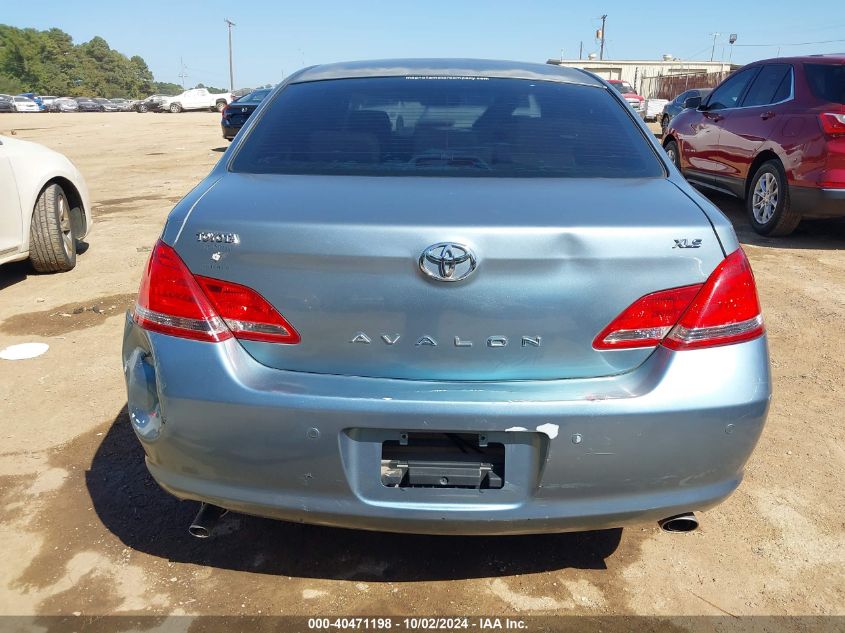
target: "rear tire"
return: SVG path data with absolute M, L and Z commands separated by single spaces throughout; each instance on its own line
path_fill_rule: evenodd
M 76 263 L 76 241 L 70 215 L 70 205 L 63 189 L 58 184 L 50 184 L 42 191 L 35 205 L 30 228 L 30 259 L 35 270 L 40 273 L 66 272 L 74 268 Z
M 144 113 L 148 112 L 148 106 L 145 104 L 139 104 L 137 107 L 137 112 L 140 113 Z
M 169 106 L 169 110 L 170 112 L 175 114 L 179 113 L 183 110 L 182 109 L 181 105 L 177 103 L 174 103 Z
M 762 164 L 752 178 L 746 199 L 746 206 L 751 226 L 758 234 L 768 236 L 785 236 L 791 234 L 797 227 L 801 221 L 803 215 L 792 207 L 786 175 L 782 165 L 779 160 L 771 160 Z
M 228 104 L 224 101 L 218 101 L 215 106 L 216 111 L 222 113 L 222 112 Z
M 666 151 L 667 155 L 674 165 L 680 170 L 680 162 L 678 146 L 674 140 L 670 140 L 665 144 L 664 149 Z

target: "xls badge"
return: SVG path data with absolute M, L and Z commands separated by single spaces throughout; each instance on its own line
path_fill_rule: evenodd
M 702 243 L 702 239 L 689 239 L 686 238 L 682 239 L 674 239 L 675 245 L 671 248 L 678 248 L 683 249 L 694 248 L 696 249 L 701 247 Z

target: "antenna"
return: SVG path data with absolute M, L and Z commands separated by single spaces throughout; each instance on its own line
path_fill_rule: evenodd
M 229 19 L 224 17 L 224 21 L 227 25 L 228 29 L 228 40 L 229 62 L 230 88 L 230 92 L 234 92 L 233 67 L 232 44 L 232 27 L 237 25 Z

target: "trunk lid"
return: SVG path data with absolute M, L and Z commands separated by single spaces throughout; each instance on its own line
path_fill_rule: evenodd
M 266 297 L 302 335 L 298 346 L 240 341 L 259 362 L 278 369 L 334 374 L 428 380 L 529 380 L 604 376 L 628 371 L 646 360 L 651 349 L 597 351 L 591 346 L 596 334 L 637 298 L 654 291 L 703 282 L 725 255 L 705 214 L 669 179 L 526 179 L 258 175 L 227 173 L 196 203 L 173 244 L 193 273 L 247 285 Z M 420 272 L 420 255 L 431 245 L 446 242 L 467 246 L 478 260 L 475 272 L 457 284 L 440 282 Z M 678 248 L 675 240 L 701 240 L 699 248 Z

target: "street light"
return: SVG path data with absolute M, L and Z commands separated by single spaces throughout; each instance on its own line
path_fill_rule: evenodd
M 731 63 L 732 57 L 732 51 L 734 43 L 737 41 L 737 34 L 732 32 L 729 36 L 730 49 L 729 50 L 729 64 Z

